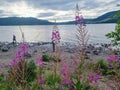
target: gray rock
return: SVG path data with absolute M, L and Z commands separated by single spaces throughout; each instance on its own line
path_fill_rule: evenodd
M 7 46 L 6 47 L 5 45 L 1 47 L 1 51 L 3 52 L 7 52 L 9 50 Z
M 29 53 L 26 53 L 25 56 L 26 59 L 31 58 L 33 56 Z

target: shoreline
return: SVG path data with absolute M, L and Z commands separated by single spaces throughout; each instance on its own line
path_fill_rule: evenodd
M 3 52 L 0 46 L 0 69 L 1 67 L 0 73 L 6 73 L 9 67 L 9 65 L 10 59 L 11 61 L 18 49 L 18 44 L 15 46 L 14 47 L 11 43 L 3 44 L 5 43 L 2 43 L 4 47 L 5 44 L 8 47 L 9 47 L 8 50 L 4 50 Z M 87 45 L 86 54 L 88 58 L 85 59 L 89 61 L 96 62 L 98 60 L 102 59 L 107 60 L 108 54 L 109 54 L 108 51 L 109 53 L 108 47 L 103 46 L 103 47 L 94 46 L 90 45 L 92 46 L 88 46 Z M 31 44 L 30 42 L 29 47 L 29 51 L 30 57 L 28 57 L 28 59 L 32 59 L 35 60 L 37 55 L 42 55 L 46 53 L 51 56 L 55 55 L 54 54 L 52 50 L 52 44 L 50 43 L 45 43 L 45 42 L 41 44 L 39 43 L 33 43 Z M 64 43 L 66 44 L 61 44 L 60 47 L 60 58 L 64 60 L 69 63 L 71 63 L 72 59 L 71 57 L 76 57 L 74 58 L 78 57 L 78 53 L 77 52 L 79 47 L 75 45 L 70 45 L 72 44 Z

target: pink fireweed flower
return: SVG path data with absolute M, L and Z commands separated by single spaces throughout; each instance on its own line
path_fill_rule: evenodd
M 79 65 L 79 64 L 78 60 L 74 59 L 73 61 L 73 65 L 75 69 L 77 69 Z
M 17 67 L 17 66 L 19 62 L 14 58 L 14 59 L 10 61 L 9 65 L 11 66 L 9 67 Z
M 110 64 L 108 64 L 108 68 L 111 69 L 114 67 Z
M 62 74 L 65 74 L 63 75 L 67 74 L 69 74 L 67 75 L 71 74 L 71 70 L 69 66 L 68 65 L 64 65 L 66 66 L 63 66 L 62 70 Z
M 76 24 L 80 24 L 84 26 L 86 26 L 84 19 L 82 15 L 78 16 L 76 16 L 75 19 Z
M 107 60 L 109 62 L 111 62 L 119 60 L 119 56 L 117 55 L 110 55 Z
M 24 58 L 24 54 L 22 50 L 19 50 L 16 54 L 16 56 L 15 56 L 17 60 L 22 60 Z
M 120 60 L 117 64 L 120 66 Z
M 24 43 L 21 43 L 19 46 L 18 52 L 16 54 L 16 58 L 17 60 L 21 60 L 24 59 L 25 54 L 28 53 L 28 45 Z
M 100 78 L 100 76 L 99 75 L 95 75 L 89 74 L 88 77 L 88 81 L 90 86 L 92 86 L 97 83 Z
M 56 35 L 55 31 L 53 31 L 52 34 L 52 41 L 55 41 Z
M 53 43 L 54 42 L 60 43 L 60 39 L 61 39 L 59 31 L 55 30 L 52 32 L 52 38 L 51 38 Z
M 36 59 L 35 64 L 41 67 L 45 66 L 44 65 L 43 61 L 42 56 L 38 55 Z
M 28 52 L 29 45 L 25 43 L 21 43 L 19 46 L 19 49 L 25 53 L 29 53 Z
M 72 82 L 69 77 L 65 76 L 63 76 L 62 79 L 62 84 L 64 85 L 68 85 L 72 86 Z
M 58 41 L 59 42 L 60 42 L 60 38 L 61 39 L 59 31 L 56 31 L 56 37 Z
M 72 80 L 71 82 L 70 77 L 72 72 L 69 66 L 67 65 L 66 65 L 62 67 L 62 73 L 61 71 L 62 75 L 62 82 L 61 83 L 65 85 L 66 85 L 66 84 L 71 86 L 72 84 Z
M 45 83 L 45 79 L 44 76 L 41 76 L 38 80 L 38 85 L 43 84 Z
M 80 21 L 80 17 L 78 16 L 76 16 L 75 19 L 76 24 L 78 24 Z
M 94 81 L 97 82 L 100 78 L 100 76 L 99 75 L 95 75 L 94 77 Z
M 19 48 L 15 55 L 14 59 L 10 61 L 10 64 L 8 64 L 12 67 L 13 66 L 17 66 L 21 59 L 22 60 L 23 60 L 26 53 L 28 53 L 28 45 L 24 43 L 21 43 L 19 46 Z
M 93 81 L 94 80 L 94 76 L 92 75 L 88 75 L 88 79 L 89 81 Z

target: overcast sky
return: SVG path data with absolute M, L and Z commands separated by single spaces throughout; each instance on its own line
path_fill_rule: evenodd
M 79 6 L 79 9 L 80 7 L 82 13 L 85 18 L 95 18 L 107 12 L 114 11 L 120 9 L 120 7 L 115 6 L 120 3 L 120 1 L 118 0 L 0 0 L 0 17 L 33 17 L 41 19 L 45 19 L 51 21 L 55 19 L 57 19 L 57 21 L 63 21 L 74 20 L 75 6 L 77 2 Z

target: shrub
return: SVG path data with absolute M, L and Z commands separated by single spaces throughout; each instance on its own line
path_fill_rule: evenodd
M 98 69 L 103 70 L 100 72 L 104 75 L 107 75 L 108 68 L 107 63 L 106 64 L 102 58 L 101 60 L 100 60 L 95 64 L 95 68 L 93 69 L 98 70 L 100 70 Z
M 43 61 L 48 62 L 50 60 L 50 56 L 47 54 L 43 54 L 42 57 Z
M 119 74 L 120 68 L 120 64 L 119 55 L 111 55 L 109 56 L 107 62 L 108 60 L 108 72 L 106 73 L 119 77 L 118 72 Z
M 120 55 L 120 51 L 114 51 L 115 56 L 116 55 Z
M 4 82 L 4 75 L 1 74 L 0 77 L 0 90 L 5 90 L 5 88 L 4 85 L 5 87 Z
M 24 89 L 28 88 L 31 82 L 36 78 L 36 74 L 35 70 L 36 68 L 35 64 L 33 60 L 30 60 L 29 62 L 26 60 L 22 60 L 18 63 L 17 67 L 12 67 L 10 68 L 7 80 L 9 82 L 6 82 L 8 86 L 6 87 L 12 88 L 10 87 L 19 88 L 22 86 L 22 89 Z
M 56 56 L 53 56 L 49 58 L 55 62 L 61 62 L 61 59 L 60 58 Z
M 36 77 L 36 71 L 35 73 L 36 67 L 36 66 L 34 62 L 34 60 L 30 60 L 28 64 L 27 70 L 30 74 L 29 75 L 28 82 L 29 82 L 33 81 Z
M 4 75 L 2 73 L 0 76 L 0 82 L 1 84 L 4 80 Z
M 60 83 L 61 79 L 61 75 L 60 77 L 57 73 L 56 76 L 56 78 L 53 77 L 55 76 L 51 74 L 47 74 L 46 77 L 46 81 L 48 85 L 52 85 L 56 83 Z
M 48 90 L 53 90 L 53 86 L 55 90 L 59 90 L 60 87 L 61 77 L 59 74 L 52 74 L 48 73 L 45 77 L 46 79 L 46 83 L 48 86 Z

